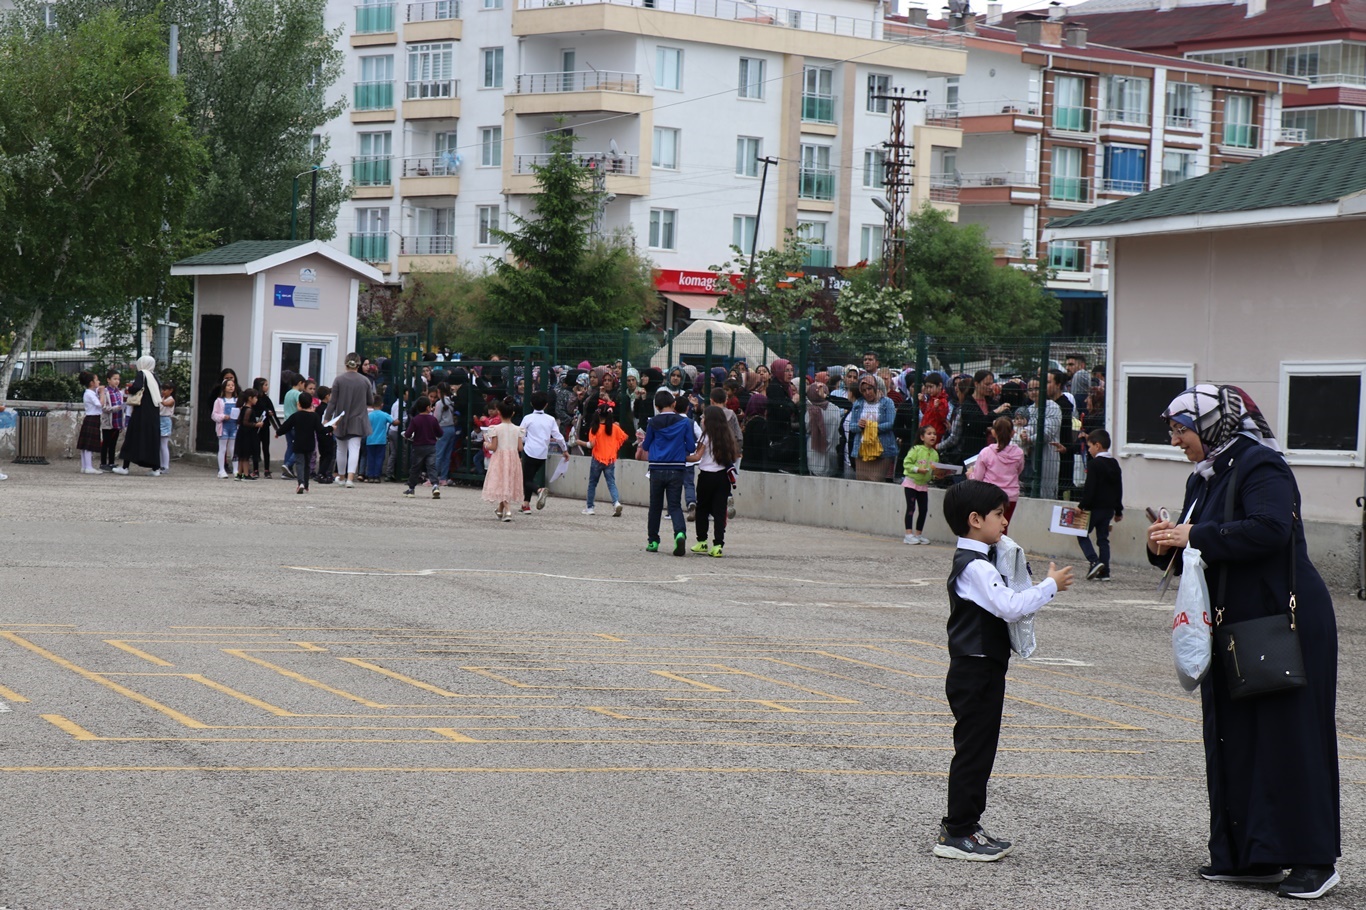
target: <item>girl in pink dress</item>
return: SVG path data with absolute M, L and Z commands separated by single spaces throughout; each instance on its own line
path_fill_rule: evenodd
M 497 404 L 502 423 L 484 429 L 485 448 L 489 453 L 488 466 L 482 490 L 482 497 L 485 501 L 497 503 L 496 516 L 503 521 L 511 521 L 512 503 L 520 500 L 523 494 L 523 474 L 520 456 L 521 444 L 521 428 L 511 421 L 516 409 L 515 402 L 508 397 Z
M 1005 491 L 1009 500 L 1005 512 L 1007 522 L 1012 517 L 1019 497 L 1020 475 L 1023 469 L 1025 456 L 1023 450 L 1012 444 L 1014 429 L 1011 419 L 1006 416 L 995 419 L 991 429 L 993 438 L 981 451 L 971 473 L 972 479 L 993 483 Z

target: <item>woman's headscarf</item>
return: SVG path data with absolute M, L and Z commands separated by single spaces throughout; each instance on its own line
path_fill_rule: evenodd
M 792 366 L 787 359 L 778 358 L 772 361 L 770 368 L 771 378 L 769 384 L 778 383 L 790 400 L 794 392 L 793 383 L 785 378 L 786 371 Z
M 746 418 L 759 417 L 765 416 L 767 405 L 767 396 L 760 392 L 753 392 L 745 406 L 745 414 Z
M 578 365 L 577 369 L 582 372 L 586 372 L 592 369 L 591 361 L 585 360 Z
M 728 373 L 724 367 L 717 366 L 712 368 L 711 373 L 711 381 L 714 388 L 724 385 L 728 378 Z
M 828 399 L 828 388 L 823 382 L 817 381 L 807 385 L 806 396 L 808 401 L 807 416 L 807 426 L 811 445 L 814 451 L 821 452 L 825 451 L 828 446 L 828 441 L 824 417 Z
M 640 378 L 640 373 L 637 369 L 633 368 L 627 368 L 626 373 L 626 377 L 628 380 L 633 377 L 639 382 Z
M 828 386 L 830 377 L 828 371 L 821 370 L 815 373 L 812 378 L 813 381 L 824 384 Z
M 682 368 L 675 366 L 670 369 L 666 378 L 666 385 L 674 390 L 682 387 L 686 381 L 686 377 Z M 676 374 L 679 379 L 679 385 L 675 386 L 672 381 Z
M 156 365 L 156 359 L 149 355 L 144 355 L 137 360 L 135 366 L 143 374 L 146 391 L 150 394 L 150 398 L 143 399 L 153 401 L 158 408 L 161 404 L 162 396 L 158 381 L 152 372 Z M 240 383 L 238 387 L 240 393 Z
M 575 385 L 578 386 L 587 387 L 589 383 L 589 374 L 586 372 L 580 372 L 575 379 Z
M 1238 437 L 1245 436 L 1254 440 L 1278 453 L 1282 451 L 1269 424 L 1253 400 L 1240 388 L 1229 385 L 1198 384 L 1185 390 L 1172 401 L 1162 415 L 1164 419 L 1175 422 L 1197 433 L 1206 448 L 1206 462 L 1223 451 Z

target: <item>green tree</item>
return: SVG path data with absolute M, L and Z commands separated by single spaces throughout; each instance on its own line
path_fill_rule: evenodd
M 193 187 L 204 165 L 203 145 L 186 119 L 183 86 L 168 74 L 165 35 L 154 18 L 124 18 L 111 11 L 84 19 L 71 29 L 49 30 L 18 16 L 6 23 L 0 42 L 0 171 L 23 174 L 4 191 L 5 243 L 0 245 L 0 334 L 15 332 L 15 341 L 0 367 L 0 401 L 6 394 L 14 362 L 38 331 L 46 335 L 125 307 L 134 296 L 156 297 L 182 236 Z
M 1025 269 L 996 265 L 983 226 L 953 223 L 945 213 L 928 205 L 909 219 L 902 235 L 906 246 L 905 266 L 899 285 L 910 294 L 902 310 L 907 326 L 935 335 L 1001 335 L 1034 336 L 1056 332 L 1061 324 L 1059 300 L 1047 289 L 1048 271 L 1037 262 Z M 862 293 L 864 283 L 879 281 L 883 272 L 880 264 L 854 280 L 853 292 Z
M 548 136 L 551 148 L 546 164 L 533 166 L 539 188 L 530 218 L 510 214 L 513 230 L 493 230 L 494 238 L 507 245 L 508 257 L 490 259 L 492 270 L 479 320 L 485 331 L 500 326 L 548 326 L 554 323 L 578 329 L 616 329 L 639 326 L 653 304 L 654 295 L 649 262 L 638 255 L 623 234 L 604 239 L 593 234 L 593 220 L 600 199 L 592 188 L 590 170 L 573 156 L 574 136 L 554 132 Z
M 787 229 L 782 247 L 758 250 L 753 259 L 738 246 L 731 245 L 732 259 L 708 268 L 717 274 L 716 289 L 724 292 L 716 304 L 729 321 L 745 325 L 757 333 L 789 331 L 798 321 L 805 319 L 819 320 L 824 314 L 821 302 L 822 282 L 803 274 L 803 264 L 810 244 L 791 229 Z

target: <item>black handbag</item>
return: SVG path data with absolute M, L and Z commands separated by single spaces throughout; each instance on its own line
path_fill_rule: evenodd
M 1307 684 L 1296 621 L 1295 529 L 1299 522 L 1297 497 L 1293 510 L 1290 545 L 1290 590 L 1288 612 L 1237 622 L 1223 623 L 1228 566 L 1221 566 L 1215 608 L 1215 648 L 1220 657 L 1231 699 L 1240 700 L 1302 687 Z M 1232 521 L 1237 470 L 1235 466 L 1229 484 L 1225 512 L 1225 522 Z

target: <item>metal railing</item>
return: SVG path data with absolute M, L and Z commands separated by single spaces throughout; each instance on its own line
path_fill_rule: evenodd
M 951 117 L 955 118 L 985 116 L 997 116 L 1003 114 L 1019 114 L 1029 116 L 1039 116 L 1039 104 L 1020 100 L 991 100 L 989 101 L 961 101 L 950 104 L 929 105 L 927 109 L 927 120 L 931 117 Z
M 395 3 L 383 4 L 360 4 L 356 6 L 356 21 L 355 34 L 363 34 L 387 33 L 395 31 Z
M 455 240 L 454 236 L 438 235 L 406 235 L 400 238 L 400 253 L 404 255 L 453 255 L 455 248 Z
M 973 187 L 984 186 L 1038 186 L 1039 180 L 1038 176 L 1025 171 L 996 171 L 988 172 L 961 173 L 956 176 L 961 186 Z
M 831 124 L 835 123 L 835 114 L 836 96 L 813 93 L 804 93 L 802 97 L 802 121 Z
M 459 97 L 459 80 L 449 79 L 445 80 L 431 80 L 409 81 L 405 83 L 405 100 L 446 99 Z
M 1088 178 L 1072 177 L 1064 177 L 1055 175 L 1050 178 L 1048 199 L 1056 203 L 1090 204 L 1094 201 L 1093 191 L 1094 187 L 1093 182 Z
M 1242 124 L 1226 123 L 1223 128 L 1222 139 L 1222 145 L 1227 147 L 1243 149 L 1257 149 L 1260 145 L 1260 127 L 1250 124 Z
M 423 2 L 412 2 L 407 4 L 407 21 L 411 22 L 428 21 L 439 21 L 460 19 L 460 0 L 423 0 Z
M 637 176 L 639 172 L 639 156 L 632 154 L 577 153 L 573 156 L 576 162 L 586 168 L 601 168 L 608 176 Z M 533 167 L 547 165 L 553 156 L 548 154 L 523 154 L 514 156 L 513 174 L 534 174 Z
M 391 156 L 352 156 L 352 184 L 356 186 L 387 186 L 391 184 Z
M 1191 116 L 1169 114 L 1165 116 L 1165 125 L 1167 128 L 1191 130 L 1198 129 L 1198 122 L 1196 118 Z
M 354 85 L 353 109 L 359 111 L 393 109 L 394 105 L 394 83 L 390 81 L 358 82 Z
M 820 268 L 830 267 L 834 265 L 834 251 L 832 246 L 823 244 L 807 244 L 803 263 L 803 267 Z
M 835 192 L 835 174 L 833 170 L 826 168 L 812 168 L 802 167 L 799 174 L 799 198 L 823 201 L 833 201 Z
M 1127 124 L 1138 126 L 1149 126 L 1152 117 L 1148 111 L 1134 110 L 1121 108 L 1117 109 L 1112 108 L 1102 111 L 1102 122 Z
M 517 94 L 552 93 L 591 91 L 605 91 L 636 94 L 640 93 L 640 77 L 637 73 L 605 71 L 574 71 L 570 72 L 523 74 L 516 76 L 513 91 Z
M 413 177 L 439 177 L 456 176 L 457 168 L 454 152 L 448 152 L 440 155 L 430 156 L 411 156 L 402 159 L 402 176 L 406 178 Z
M 1086 133 L 1092 133 L 1095 129 L 1095 110 L 1081 107 L 1056 107 L 1053 111 L 1051 126 L 1053 130 L 1061 132 Z
M 349 253 L 355 258 L 372 263 L 389 261 L 389 232 L 362 232 L 349 234 Z
M 1127 180 L 1104 178 L 1101 185 L 1101 192 L 1110 193 L 1136 194 L 1143 192 L 1146 188 L 1146 182 L 1141 180 Z
M 888 30 L 880 18 L 859 18 L 814 12 L 807 10 L 750 3 L 742 0 L 517 0 L 517 10 L 535 10 L 569 6 L 592 5 L 614 5 L 670 12 L 824 34 L 895 42 L 960 48 L 965 46 L 965 36 L 961 33 L 915 28 L 889 23 L 892 27 Z
M 1026 244 L 1022 242 L 996 242 L 994 241 L 990 243 L 990 247 L 998 258 L 1015 259 L 1025 259 L 1027 250 Z
M 1308 141 L 1307 130 L 1302 128 L 1293 128 L 1281 127 L 1276 129 L 1274 136 L 1274 141 L 1278 144 L 1302 144 Z
M 936 202 L 955 203 L 959 202 L 959 193 L 960 185 L 955 175 L 943 174 L 932 174 L 930 178 L 930 200 Z

